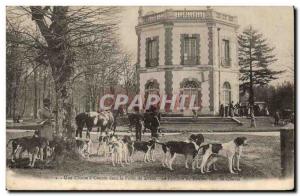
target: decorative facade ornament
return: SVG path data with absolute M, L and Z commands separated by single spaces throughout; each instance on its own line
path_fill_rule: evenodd
M 208 63 L 209 65 L 213 65 L 214 61 L 213 63 L 213 28 L 214 27 L 210 26 L 208 28 Z
M 165 24 L 165 65 L 172 65 L 172 61 L 173 57 L 172 54 L 172 36 L 173 24 Z
M 172 88 L 173 80 L 173 75 L 171 70 L 166 70 L 165 73 L 165 91 L 166 95 L 172 95 L 173 87 Z

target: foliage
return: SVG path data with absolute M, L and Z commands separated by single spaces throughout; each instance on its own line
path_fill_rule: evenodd
M 290 82 L 284 82 L 284 83 L 276 87 L 275 91 L 272 97 L 271 98 L 271 103 L 270 105 L 272 110 L 270 110 L 274 112 L 277 110 L 282 111 L 286 109 L 294 110 L 295 104 L 295 93 L 294 84 Z
M 238 42 L 239 46 L 238 53 L 239 57 L 240 73 L 241 73 L 240 78 L 241 83 L 240 87 L 243 92 L 248 91 L 250 95 L 249 98 L 249 102 L 252 103 L 254 102 L 253 87 L 256 86 L 263 86 L 269 84 L 273 80 L 278 79 L 279 75 L 284 71 L 274 71 L 268 67 L 277 61 L 276 57 L 273 53 L 274 48 L 269 46 L 266 40 L 261 33 L 254 29 L 250 26 L 243 31 L 238 37 Z
M 262 101 L 266 102 L 270 112 L 274 114 L 276 110 L 282 111 L 286 109 L 294 110 L 295 102 L 295 97 L 294 84 L 290 82 L 285 82 L 280 85 L 276 86 L 271 86 L 269 85 L 254 87 L 255 100 L 258 101 Z
M 14 38 L 10 39 L 13 43 L 26 48 L 31 57 L 29 63 L 30 65 L 27 71 L 22 72 L 20 79 L 24 82 L 24 77 L 31 81 L 26 86 L 28 89 L 28 97 L 33 97 L 33 99 L 28 99 L 24 102 L 30 103 L 26 110 L 32 110 L 32 105 L 40 107 L 42 97 L 48 96 L 52 97 L 52 104 L 58 112 L 56 116 L 57 128 L 60 132 L 65 132 L 70 136 L 73 130 L 72 125 L 74 117 L 74 105 L 77 112 L 87 109 L 82 107 L 88 103 L 91 109 L 96 108 L 90 104 L 96 102 L 99 97 L 107 88 L 111 89 L 119 85 L 122 86 L 125 80 L 124 69 L 132 70 L 133 65 L 130 64 L 131 59 L 126 59 L 127 54 L 120 48 L 117 32 L 119 21 L 118 13 L 122 10 L 118 7 L 89 7 L 85 6 L 81 7 L 45 6 L 32 6 L 30 7 L 7 7 L 7 26 L 13 27 L 17 34 L 25 38 L 23 40 Z M 15 57 L 22 57 L 18 51 L 13 54 L 7 54 L 7 58 L 14 60 Z M 8 62 L 8 70 L 12 73 L 17 73 L 19 72 L 9 70 L 14 63 Z M 13 88 L 7 84 L 7 90 L 9 91 Z M 24 65 L 18 67 L 23 70 Z M 37 100 L 37 102 L 32 103 L 32 100 Z

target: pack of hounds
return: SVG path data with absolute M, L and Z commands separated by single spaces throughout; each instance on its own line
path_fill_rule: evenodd
M 160 142 L 157 138 L 153 137 L 148 141 L 134 141 L 132 136 L 128 135 L 121 136 L 114 133 L 116 132 L 105 132 L 105 134 L 99 136 L 99 142 L 96 154 L 100 156 L 101 155 L 108 159 L 111 162 L 112 166 L 121 166 L 130 165 L 133 161 L 133 156 L 136 152 L 140 152 L 144 153 L 143 162 L 155 162 L 154 153 L 157 146 L 161 146 L 163 153 L 162 166 L 173 170 L 173 163 L 177 155 L 183 155 L 185 159 L 185 168 L 189 168 L 190 164 L 192 170 L 200 168 L 201 173 L 211 172 L 213 170 L 217 170 L 216 165 L 217 160 L 221 157 L 225 157 L 228 161 L 229 172 L 233 174 L 241 171 L 240 164 L 240 158 L 242 154 L 243 147 L 247 144 L 247 137 L 237 137 L 230 141 L 225 143 L 205 143 L 204 138 L 202 134 L 192 134 L 183 141 L 172 141 Z M 32 136 L 10 139 L 7 145 L 11 142 L 12 144 L 12 148 L 11 161 L 15 163 L 17 154 L 19 154 L 19 159 L 22 159 L 23 152 L 27 151 L 29 156 L 29 167 L 34 167 L 35 163 L 37 159 L 44 160 L 53 160 L 66 146 L 62 147 L 64 139 L 53 139 L 53 141 L 48 141 L 44 138 L 39 136 L 37 131 Z M 90 158 L 92 147 L 92 139 L 76 139 L 74 144 L 79 154 L 86 159 Z M 200 162 L 201 156 L 202 158 L 201 165 Z M 191 165 L 189 162 L 191 159 Z

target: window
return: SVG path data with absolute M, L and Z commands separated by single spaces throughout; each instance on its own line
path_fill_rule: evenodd
M 158 66 L 158 37 L 152 39 L 148 38 L 147 37 L 146 44 L 146 67 L 153 67 Z
M 199 106 L 200 102 L 199 104 L 199 94 L 200 86 L 198 82 L 191 80 L 193 81 L 185 81 L 182 86 L 182 90 L 184 95 L 188 95 L 188 96 L 185 102 L 185 106 L 186 108 L 189 107 L 191 97 L 193 96 L 191 95 L 195 95 L 195 106 Z
M 195 37 L 190 37 L 186 36 L 184 39 L 183 48 L 184 46 L 183 55 L 183 64 L 186 65 L 194 65 L 198 64 L 197 44 L 197 38 Z
M 229 40 L 227 40 L 223 39 L 222 42 L 222 62 L 221 62 L 223 66 L 230 66 L 231 61 L 230 57 L 230 53 Z
M 227 82 L 225 82 L 223 86 L 223 94 L 224 98 L 223 101 L 225 106 L 228 106 L 231 102 L 231 87 L 229 83 Z
M 158 84 L 157 80 L 153 79 L 155 80 L 148 80 L 146 84 L 145 85 L 145 94 L 144 96 L 146 102 L 147 100 L 149 95 L 158 95 L 159 97 L 159 82 Z M 160 104 L 155 105 L 157 106 Z
M 156 80 L 152 81 L 147 82 L 146 86 L 145 84 L 145 91 L 147 95 L 152 94 L 157 94 L 158 96 L 159 92 L 159 85 Z

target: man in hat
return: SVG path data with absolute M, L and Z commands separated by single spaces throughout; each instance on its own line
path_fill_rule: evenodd
M 47 141 L 51 141 L 53 138 L 53 133 L 52 124 L 51 122 L 53 118 L 52 111 L 51 113 L 50 107 L 51 103 L 49 99 L 47 98 L 46 97 L 43 101 L 43 106 L 38 112 L 38 117 L 41 121 L 42 119 L 42 127 L 40 131 L 40 136 L 45 138 L 49 140 Z

